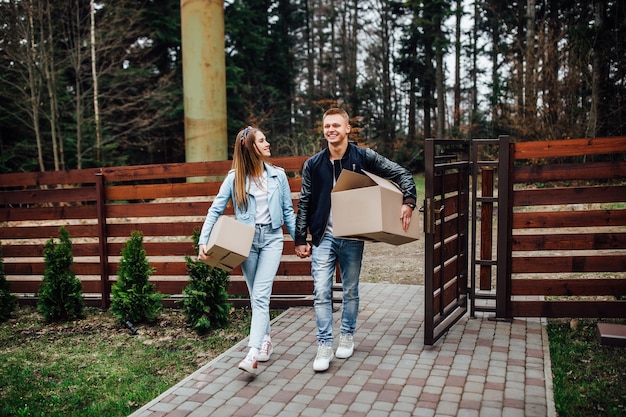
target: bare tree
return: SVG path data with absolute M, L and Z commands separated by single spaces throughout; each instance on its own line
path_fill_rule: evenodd
M 93 98 L 94 120 L 96 142 L 95 146 L 96 150 L 96 160 L 101 162 L 101 152 L 102 142 L 100 124 L 99 92 L 98 85 L 98 72 L 96 66 L 97 61 L 96 48 L 95 12 L 95 5 L 94 0 L 90 0 L 90 41 L 91 63 L 93 86 Z

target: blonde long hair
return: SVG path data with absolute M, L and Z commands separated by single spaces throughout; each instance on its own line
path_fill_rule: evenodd
M 234 185 L 235 197 L 234 205 L 240 209 L 246 210 L 248 206 L 246 183 L 246 177 L 249 176 L 251 181 L 259 181 L 263 174 L 265 158 L 258 150 L 255 143 L 256 139 L 256 134 L 261 130 L 249 126 L 239 131 L 237 135 L 234 147 L 233 162 L 232 167 L 235 171 Z

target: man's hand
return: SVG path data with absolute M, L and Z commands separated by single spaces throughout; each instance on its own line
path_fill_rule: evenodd
M 401 208 L 401 216 L 400 218 L 402 222 L 402 227 L 405 232 L 408 230 L 411 221 L 413 210 L 409 205 L 405 204 L 403 204 Z
M 311 256 L 311 245 L 307 243 L 306 245 L 299 245 L 295 246 L 295 252 L 297 256 L 301 258 L 305 258 Z

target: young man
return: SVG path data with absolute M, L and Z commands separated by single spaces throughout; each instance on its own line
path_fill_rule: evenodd
M 328 147 L 307 160 L 304 165 L 302 175 L 302 184 L 296 221 L 295 252 L 301 258 L 312 256 L 312 274 L 314 281 L 314 308 L 316 316 L 318 350 L 313 365 L 314 371 L 326 371 L 333 357 L 349 358 L 354 352 L 353 334 L 355 330 L 359 304 L 358 286 L 363 254 L 364 241 L 333 237 L 333 221 L 331 213 L 331 191 L 342 170 L 346 169 L 360 173 L 364 170 L 394 182 L 401 188 L 404 198 L 399 217 L 404 230 L 408 229 L 416 202 L 416 187 L 411 172 L 370 149 L 361 148 L 349 143 L 348 138 L 351 128 L 348 115 L 343 109 L 331 108 L 323 115 L 323 128 Z M 333 354 L 332 284 L 336 262 L 340 264 L 343 293 L 340 339 L 337 351 Z M 312 234 L 312 246 L 306 241 L 307 229 Z

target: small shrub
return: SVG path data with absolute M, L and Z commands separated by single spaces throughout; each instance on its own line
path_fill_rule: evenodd
M 82 294 L 82 286 L 80 280 L 76 278 L 75 273 L 70 269 L 73 263 L 72 246 L 68 231 L 63 227 L 59 228 L 59 244 L 55 243 L 53 237 L 47 241 L 44 248 L 44 260 L 45 266 L 44 277 L 38 292 L 39 299 L 37 305 L 38 312 L 49 322 L 53 321 L 70 320 L 83 317 L 84 305 Z
M 164 295 L 154 292 L 155 288 L 153 284 L 149 283 L 149 279 L 154 270 L 149 263 L 143 245 L 143 236 L 141 232 L 134 231 L 122 250 L 122 256 L 118 268 L 118 280 L 112 287 L 112 293 L 111 312 L 123 323 L 129 321 L 133 323 L 148 322 L 154 322 L 162 309 L 162 300 Z
M 10 282 L 7 281 L 4 266 L 4 262 L 2 250 L 2 246 L 0 244 L 0 322 L 6 321 L 8 319 L 15 308 L 17 303 L 17 299 L 11 292 L 11 287 Z
M 182 310 L 189 324 L 197 334 L 205 334 L 213 329 L 226 326 L 228 322 L 232 306 L 228 301 L 227 287 L 229 283 L 229 273 L 218 268 L 214 268 L 197 260 L 193 260 L 189 255 L 185 257 L 190 280 L 183 290 L 183 298 L 180 302 L 182 306 Z M 194 246 L 194 253 L 198 252 L 199 229 L 195 228 L 193 237 Z

